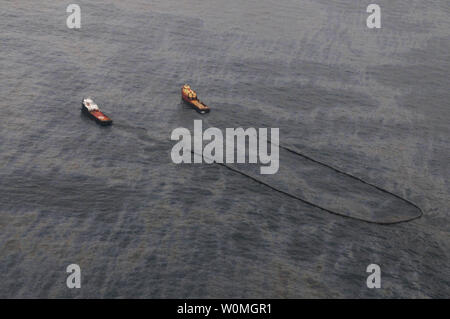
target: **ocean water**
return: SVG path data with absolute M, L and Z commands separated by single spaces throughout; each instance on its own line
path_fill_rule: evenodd
M 417 1 L 377 1 L 382 10 L 382 29 L 367 29 L 366 1 L 249 0 L 177 1 L 81 1 L 81 30 L 71 30 L 66 27 L 66 3 L 51 1 L 0 1 L 0 297 L 5 298 L 319 298 L 433 298 L 450 296 L 450 236 L 449 232 L 450 184 L 450 4 L 447 0 Z M 415 202 L 424 212 L 421 218 L 395 225 L 378 225 L 333 215 L 284 195 L 218 165 L 175 165 L 170 158 L 172 130 L 178 127 L 191 127 L 196 118 L 221 127 L 280 127 L 280 143 Z M 287 183 L 277 182 L 291 187 L 298 178 L 306 181 L 297 190 L 320 201 L 328 195 L 314 192 L 314 186 L 330 177 L 327 169 L 306 178 L 301 161 L 280 157 L 280 173 L 294 178 Z M 115 122 L 112 127 L 100 127 L 80 113 L 80 101 L 90 95 Z M 203 117 L 180 102 L 180 86 L 189 82 L 213 111 Z M 73 263 L 81 265 L 82 289 L 66 288 L 66 266 Z M 374 262 L 382 268 L 382 289 L 368 289 L 366 267 Z M 393 205 L 391 216 L 403 216 L 404 210 Z

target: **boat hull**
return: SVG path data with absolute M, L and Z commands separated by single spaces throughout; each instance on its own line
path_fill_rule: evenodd
M 103 126 L 107 126 L 112 125 L 113 121 L 108 117 L 100 111 L 89 111 L 82 103 L 82 112 L 88 116 L 90 118 L 96 121 L 96 123 L 97 123 Z
M 209 107 L 204 104 L 197 99 L 196 100 L 192 100 L 190 99 L 185 95 L 184 95 L 182 91 L 182 100 L 187 104 L 190 106 L 199 113 L 201 114 L 205 114 L 210 112 L 210 111 Z

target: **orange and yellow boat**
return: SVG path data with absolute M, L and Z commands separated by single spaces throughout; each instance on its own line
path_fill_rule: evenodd
M 181 91 L 182 99 L 188 104 L 192 107 L 198 112 L 202 114 L 208 113 L 210 110 L 210 108 L 198 99 L 196 92 L 188 85 L 187 84 L 182 87 Z

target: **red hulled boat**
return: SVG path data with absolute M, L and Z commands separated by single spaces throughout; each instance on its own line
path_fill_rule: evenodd
M 107 116 L 103 113 L 100 110 L 97 104 L 95 104 L 93 100 L 89 98 L 85 98 L 82 102 L 82 111 L 97 122 L 98 123 L 102 125 L 110 125 L 112 124 L 112 120 Z

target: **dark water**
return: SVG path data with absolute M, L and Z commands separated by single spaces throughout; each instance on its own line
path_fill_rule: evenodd
M 66 4 L 44 1 L 1 1 L 0 23 L 0 297 L 276 297 L 449 297 L 449 212 L 450 106 L 450 4 L 447 0 L 378 2 L 382 9 L 382 29 L 370 31 L 365 25 L 366 1 L 184 1 L 135 1 L 81 1 L 82 29 L 69 31 L 66 25 Z M 417 203 L 425 211 L 423 217 L 409 223 L 387 226 L 375 225 L 328 214 L 276 192 L 217 165 L 174 165 L 170 158 L 170 134 L 176 127 L 189 127 L 201 116 L 180 104 L 180 85 L 190 83 L 213 109 L 206 120 L 229 127 L 280 127 L 280 142 L 324 162 L 329 163 Z M 89 94 L 116 123 L 104 129 L 80 114 L 80 100 Z M 366 288 L 366 266 L 374 262 L 382 266 L 382 289 L 373 290 Z M 78 263 L 82 271 L 82 289 L 70 290 L 66 287 L 66 265 Z M 281 165 L 294 176 L 299 172 L 299 162 L 281 159 Z M 325 174 L 310 181 L 311 185 L 327 178 Z M 403 213 L 392 209 L 393 216 Z

